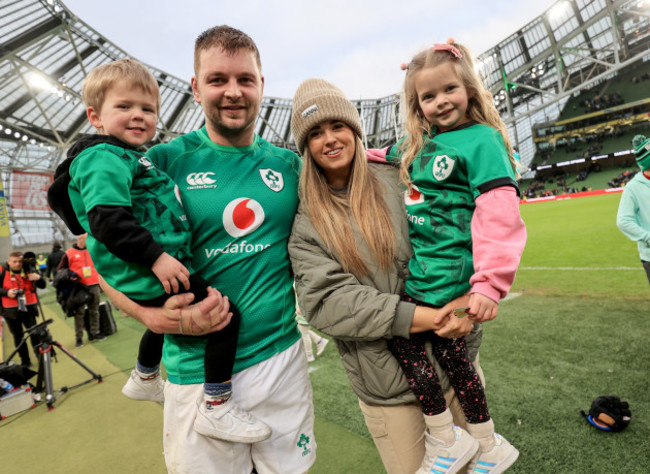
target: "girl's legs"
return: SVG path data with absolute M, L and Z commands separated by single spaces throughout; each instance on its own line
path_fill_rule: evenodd
M 420 402 L 427 428 L 425 435 L 425 455 L 418 473 L 431 472 L 434 466 L 443 467 L 445 472 L 455 473 L 470 461 L 478 449 L 479 443 L 466 432 L 453 424 L 453 418 L 451 412 L 447 406 L 438 376 L 433 365 L 428 358 L 425 349 L 425 342 L 429 333 L 411 334 L 410 339 L 396 337 L 388 341 L 388 346 L 402 367 L 412 391 Z
M 436 415 L 445 411 L 446 405 L 443 393 L 437 374 L 426 353 L 425 344 L 428 333 L 415 333 L 408 339 L 400 337 L 395 337 L 387 341 L 389 349 L 398 361 L 404 372 L 411 389 L 420 403 L 423 413 L 428 416 Z
M 436 359 L 449 378 L 450 382 L 458 398 L 468 423 L 483 423 L 490 419 L 482 383 L 474 368 L 468 359 L 464 337 L 453 339 L 440 337 L 434 333 L 430 333 L 430 338 L 432 342 L 432 351 Z

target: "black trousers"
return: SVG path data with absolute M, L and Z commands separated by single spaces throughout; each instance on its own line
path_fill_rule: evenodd
M 3 308 L 3 316 L 7 322 L 14 339 L 14 344 L 16 348 L 21 342 L 24 336 L 24 330 L 29 328 L 35 325 L 38 312 L 36 305 L 27 305 L 27 312 L 19 311 L 15 308 Z M 18 352 L 22 364 L 26 366 L 31 365 L 28 346 L 25 344 L 20 347 Z M 37 352 L 37 346 L 39 342 L 38 337 L 30 336 L 31 343 L 36 354 Z

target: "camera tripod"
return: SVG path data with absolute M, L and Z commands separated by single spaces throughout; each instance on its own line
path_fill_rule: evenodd
M 42 393 L 45 388 L 46 395 L 45 400 L 48 407 L 48 411 L 52 410 L 54 402 L 62 395 L 73 389 L 89 383 L 96 379 L 100 384 L 103 380 L 101 375 L 94 372 L 77 357 L 61 344 L 53 339 L 46 326 L 52 323 L 54 319 L 48 319 L 27 329 L 24 337 L 20 343 L 8 358 L 8 362 L 17 353 L 20 346 L 27 343 L 27 341 L 32 335 L 38 338 L 40 342 L 34 347 L 38 352 L 38 357 L 39 363 L 37 380 L 34 393 Z M 57 390 L 54 389 L 51 362 L 52 357 L 56 358 L 56 353 L 54 347 L 58 348 L 92 376 L 91 378 L 87 380 L 70 387 L 64 386 Z M 55 391 L 58 392 L 55 396 Z

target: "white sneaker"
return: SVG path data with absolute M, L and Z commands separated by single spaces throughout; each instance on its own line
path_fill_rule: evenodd
M 159 373 L 155 378 L 148 380 L 142 380 L 134 368 L 128 380 L 122 389 L 122 393 L 129 398 L 134 400 L 145 401 L 164 402 L 164 382 Z
M 322 354 L 326 347 L 329 342 L 329 340 L 323 337 L 319 341 L 316 346 L 317 348 L 316 355 L 319 356 Z
M 200 434 L 212 438 L 235 442 L 246 443 L 253 443 L 264 440 L 270 437 L 271 433 L 271 428 L 263 422 L 257 420 L 248 413 L 239 408 L 230 398 L 222 404 L 208 410 L 205 401 L 202 396 L 197 402 L 197 415 L 194 424 L 194 430 Z
M 454 425 L 455 442 L 451 445 L 447 445 L 441 440 L 434 437 L 425 431 L 425 456 L 421 465 L 416 474 L 425 474 L 436 473 L 453 474 L 458 472 L 470 461 L 477 451 L 479 447 L 478 441 L 461 428 Z
M 315 360 L 315 355 L 314 357 L 313 353 L 308 353 L 306 357 L 307 357 L 307 361 L 310 362 L 314 362 Z
M 490 451 L 484 452 L 478 451 L 469 464 L 467 472 L 470 473 L 474 472 L 481 473 L 498 474 L 503 472 L 513 464 L 517 459 L 519 455 L 519 451 L 504 438 L 495 433 L 495 445 Z

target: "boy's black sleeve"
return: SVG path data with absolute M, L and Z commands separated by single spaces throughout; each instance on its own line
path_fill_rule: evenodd
M 156 260 L 165 250 L 154 240 L 152 235 L 147 229 L 140 225 L 134 216 L 131 207 L 98 205 L 89 211 L 87 215 L 91 232 L 94 238 L 105 245 L 108 250 L 119 258 L 127 262 L 139 264 L 151 269 Z

